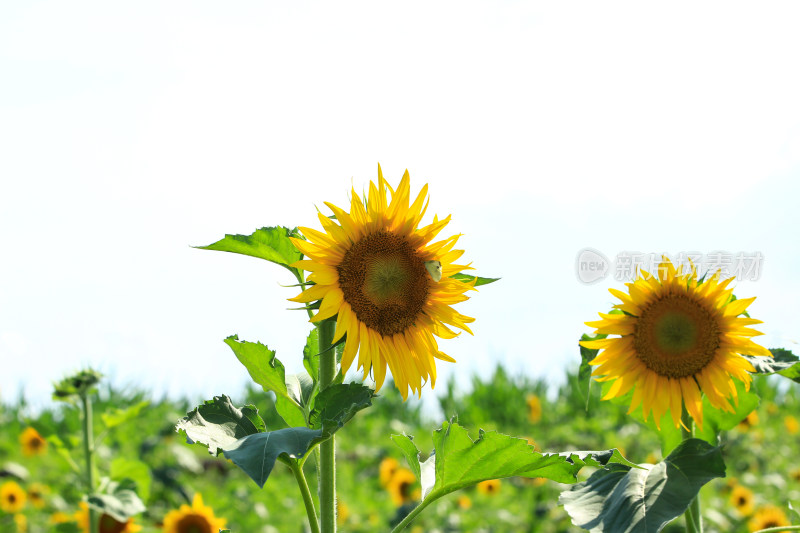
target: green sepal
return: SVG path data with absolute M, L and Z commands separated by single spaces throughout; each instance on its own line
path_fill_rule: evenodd
M 109 482 L 100 487 L 105 492 L 91 494 L 88 498 L 88 505 L 100 514 L 107 514 L 119 522 L 126 522 L 129 518 L 145 511 L 146 509 L 142 501 L 134 490 L 136 485 L 134 481 L 126 479 L 120 482 Z
M 530 477 L 543 477 L 563 483 L 574 483 L 582 464 L 576 464 L 572 455 L 585 461 L 587 456 L 580 457 L 580 453 L 589 454 L 597 452 L 569 452 L 565 455 L 539 453 L 524 439 L 509 436 L 492 431 L 488 432 L 480 431 L 478 440 L 474 441 L 469 437 L 466 429 L 455 423 L 444 422 L 442 428 L 433 432 L 434 450 L 425 462 L 420 463 L 418 450 L 411 437 L 404 435 L 395 435 L 391 438 L 400 448 L 414 473 L 419 477 L 422 488 L 422 499 L 428 503 L 445 495 L 485 480 L 515 476 Z
M 101 414 L 101 418 L 106 428 L 110 429 L 117 426 L 134 419 L 140 414 L 142 410 L 149 406 L 150 402 L 148 401 L 143 401 L 131 406 L 123 409 L 115 408 L 111 408 Z
M 319 371 L 319 337 L 318 328 L 314 327 L 310 332 L 307 338 L 303 351 L 303 363 L 306 370 L 315 383 L 318 379 Z
M 196 246 L 195 248 L 207 250 L 212 250 L 236 253 L 263 259 L 285 267 L 299 278 L 299 269 L 288 266 L 303 258 L 303 255 L 288 238 L 302 238 L 296 227 L 292 229 L 280 226 L 275 227 L 265 227 L 257 230 L 251 235 L 226 234 L 223 239 L 206 246 Z
M 588 411 L 589 402 L 591 395 L 592 379 L 591 381 L 592 367 L 588 363 L 597 356 L 599 349 L 593 349 L 587 348 L 579 344 L 579 348 L 581 357 L 581 364 L 578 373 L 578 379 L 579 391 L 586 401 L 585 406 Z M 580 341 L 593 341 L 607 338 L 608 334 L 582 334 Z
M 266 482 L 279 456 L 285 455 L 290 459 L 298 459 L 303 457 L 311 447 L 314 441 L 322 436 L 322 430 L 315 430 L 304 427 L 294 427 L 250 435 L 236 441 L 228 446 L 223 452 L 225 457 L 229 459 L 241 469 L 262 488 Z
M 346 384 L 331 384 L 320 392 L 315 399 L 314 406 L 309 415 L 309 424 L 311 428 L 322 430 L 325 438 L 331 435 L 349 421 L 359 411 L 372 405 L 372 399 L 375 393 L 371 388 L 357 383 L 350 383 Z
M 207 445 L 210 454 L 217 455 L 243 437 L 265 431 L 266 427 L 258 413 L 258 409 L 251 405 L 247 405 L 240 409 L 235 407 L 228 396 L 222 395 L 207 401 L 190 412 L 176 426 L 176 431 L 184 431 L 189 445 L 197 442 Z
M 244 341 L 240 341 L 237 335 L 232 335 L 225 339 L 225 343 L 231 348 L 239 361 L 244 365 L 254 382 L 262 386 L 265 391 L 273 391 L 276 395 L 276 401 L 275 406 L 278 413 L 290 427 L 306 426 L 303 406 L 289 394 L 286 383 L 285 369 L 283 364 L 276 358 L 276 353 L 263 344 Z
M 684 513 L 703 485 L 715 478 L 726 476 L 720 447 L 715 447 L 700 439 L 690 439 L 683 442 L 667 457 L 657 465 L 641 465 L 637 468 L 615 463 L 595 472 L 587 481 L 579 483 L 561 493 L 559 500 L 572 519 L 573 524 L 593 532 L 610 531 L 625 533 L 644 531 L 658 532 L 669 522 Z
M 755 356 L 743 355 L 753 366 L 756 374 L 770 374 L 777 373 L 794 381 L 800 383 L 800 365 L 797 364 L 800 358 L 789 350 L 781 348 L 771 348 L 772 357 Z
M 500 278 L 489 278 L 467 275 L 469 274 L 458 273 L 449 277 L 467 283 L 471 283 L 472 281 L 477 279 L 474 286 L 479 286 L 489 284 L 499 280 Z
M 121 481 L 128 479 L 135 483 L 135 491 L 145 503 L 149 498 L 152 478 L 149 466 L 144 462 L 134 459 L 119 457 L 112 460 L 110 467 L 110 478 L 114 481 Z

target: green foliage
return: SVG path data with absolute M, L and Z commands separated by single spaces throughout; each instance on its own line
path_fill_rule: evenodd
M 800 384 L 800 365 L 797 364 L 800 358 L 789 350 L 778 348 L 771 348 L 772 357 L 754 356 L 745 355 L 744 357 L 749 360 L 755 369 L 755 373 L 760 374 L 769 374 L 776 373 L 786 377 Z
M 150 488 L 152 480 L 150 470 L 147 464 L 139 460 L 123 457 L 117 457 L 112 460 L 110 466 L 110 474 L 111 480 L 121 482 L 125 480 L 129 480 L 135 484 L 134 492 L 144 501 L 148 501 L 150 494 Z
M 125 522 L 129 518 L 145 511 L 145 506 L 135 491 L 135 483 L 126 480 L 120 483 L 112 482 L 108 482 L 105 487 L 100 487 L 104 492 L 91 494 L 88 499 L 88 503 L 90 507 L 95 509 L 99 514 L 107 514 L 119 522 Z
M 681 443 L 665 460 L 655 465 L 642 465 L 641 469 L 619 464 L 613 464 L 595 472 L 586 482 L 579 483 L 561 494 L 560 500 L 576 525 L 594 532 L 611 531 L 625 533 L 650 531 L 658 532 L 670 521 L 684 513 L 703 485 L 716 478 L 725 476 L 725 467 L 720 449 L 698 439 L 691 439 Z
M 209 245 L 195 247 L 199 249 L 221 251 L 235 253 L 264 259 L 287 268 L 300 279 L 300 270 L 289 266 L 303 257 L 299 250 L 293 245 L 289 238 L 302 238 L 296 227 L 292 229 L 280 226 L 276 227 L 265 227 L 257 230 L 251 235 L 226 234 L 223 239 Z
M 315 401 L 315 406 L 309 416 L 309 426 L 315 429 L 322 429 L 326 435 L 330 435 L 337 429 L 341 428 L 359 411 L 372 405 L 373 391 L 368 387 L 355 383 L 333 384 L 321 391 Z
M 222 395 L 207 401 L 190 412 L 177 424 L 176 429 L 184 432 L 189 443 L 199 442 L 206 445 L 210 454 L 216 455 L 245 436 L 265 431 L 265 426 L 255 407 L 250 405 L 246 406 L 241 409 L 235 407 L 228 396 Z
M 237 335 L 233 335 L 225 339 L 225 343 L 231 348 L 238 359 L 244 365 L 254 382 L 262 386 L 265 391 L 273 391 L 276 395 L 276 408 L 278 412 L 290 427 L 301 427 L 306 425 L 303 406 L 298 402 L 298 398 L 290 395 L 286 385 L 285 369 L 283 364 L 278 360 L 274 352 L 263 344 L 244 341 L 240 341 Z
M 75 373 L 63 379 L 54 385 L 53 399 L 59 401 L 73 401 L 76 397 L 95 392 L 95 388 L 104 375 L 92 369 L 87 369 Z
M 107 429 L 110 429 L 137 418 L 140 414 L 150 403 L 149 401 L 143 401 L 129 407 L 123 408 L 114 408 L 102 413 L 101 418 Z
M 478 279 L 475 282 L 475 286 L 480 286 L 492 283 L 502 278 L 489 278 L 473 276 L 466 274 L 461 273 L 457 273 L 450 277 L 466 283 L 471 283 L 472 281 Z

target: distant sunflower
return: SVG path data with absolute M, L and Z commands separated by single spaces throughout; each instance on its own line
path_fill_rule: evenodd
M 33 483 L 28 486 L 27 495 L 33 507 L 40 510 L 46 506 L 45 495 L 50 494 L 50 487 L 40 483 Z
M 386 457 L 379 463 L 379 478 L 381 486 L 387 487 L 394 474 L 399 469 L 399 464 L 397 460 L 391 457 Z
M 741 420 L 737 426 L 740 431 L 746 432 L 750 429 L 758 424 L 759 420 L 758 415 L 756 411 L 752 411 L 742 420 Z
M 741 485 L 736 485 L 732 490 L 729 501 L 741 516 L 748 516 L 752 514 L 754 509 L 754 495 L 752 491 Z
M 296 262 L 292 266 L 312 272 L 307 279 L 315 284 L 291 300 L 302 304 L 321 300 L 319 311 L 310 321 L 317 322 L 337 316 L 334 343 L 347 335 L 341 363 L 343 372 L 347 372 L 358 353 L 358 367 L 367 376 L 372 370 L 378 390 L 384 382 L 387 365 L 403 398 L 407 398 L 409 389 L 419 394 L 422 386 L 429 380 L 433 388 L 436 378 L 435 358 L 450 362 L 456 361 L 439 350 L 435 336 L 448 339 L 458 335 L 448 325 L 472 333 L 466 324 L 475 320 L 454 311 L 451 305 L 469 299 L 464 293 L 474 287 L 450 276 L 470 267 L 454 263 L 464 252 L 453 248 L 460 234 L 432 243 L 451 218 L 440 220 L 435 215 L 432 224 L 418 228 L 427 207 L 426 184 L 410 206 L 410 179 L 407 170 L 396 189 L 391 189 L 378 167 L 378 183 L 371 182 L 366 203 L 352 190 L 350 213 L 326 201 L 336 218 L 336 222 L 318 212 L 324 232 L 304 227 L 299 228 L 308 240 L 292 239 L 295 245 L 309 259 Z
M 728 399 L 738 400 L 733 378 L 739 379 L 749 390 L 753 366 L 739 354 L 770 356 L 771 352 L 749 339 L 762 333 L 746 327 L 762 321 L 740 316 L 755 298 L 731 301 L 732 289 L 726 289 L 733 277 L 720 282 L 718 274 L 706 280 L 698 280 L 696 270 L 684 274 L 681 266 L 676 270 L 666 257 L 660 265 L 656 277 L 644 272 L 632 283 L 627 283 L 628 293 L 614 289 L 609 291 L 623 302 L 614 306 L 625 314 L 600 314 L 602 320 L 585 323 L 595 329 L 597 334 L 619 335 L 621 337 L 581 342 L 583 347 L 602 350 L 589 364 L 597 366 L 593 373 L 601 381 L 614 381 L 603 400 L 623 396 L 633 388 L 633 396 L 629 413 L 642 404 L 644 420 L 652 412 L 657 425 L 668 410 L 676 427 L 681 425 L 681 401 L 701 429 L 703 420 L 701 390 L 714 408 L 734 412 Z
M 416 481 L 415 475 L 409 470 L 404 468 L 400 468 L 393 475 L 387 487 L 393 502 L 397 507 L 406 503 L 412 501 L 414 493 L 412 489 Z
M 46 452 L 47 444 L 46 440 L 40 435 L 36 429 L 32 427 L 28 427 L 21 433 L 19 438 L 22 449 L 24 455 L 29 456 L 34 456 L 43 454 Z
M 496 479 L 492 479 L 479 482 L 477 486 L 478 491 L 484 494 L 493 495 L 497 493 L 500 489 L 501 484 L 500 480 Z
M 787 415 L 784 419 L 784 425 L 788 433 L 794 435 L 800 431 L 800 424 L 796 418 L 791 415 Z
M 541 402 L 538 396 L 532 394 L 527 396 L 526 402 L 528 407 L 528 417 L 530 422 L 535 423 L 539 422 L 541 420 L 542 410 Z
M 758 509 L 748 523 L 748 527 L 750 532 L 758 531 L 762 529 L 786 526 L 790 526 L 791 524 L 784 512 L 781 509 L 771 505 Z
M 121 522 L 106 513 L 100 515 L 98 533 L 135 533 L 142 530 L 142 526 L 136 524 L 133 518 L 129 518 L 126 522 Z M 74 517 L 79 528 L 85 533 L 90 533 L 89 514 L 89 508 L 87 502 L 79 502 L 80 510 L 76 512 Z
M 163 529 L 164 533 L 215 533 L 226 525 L 226 519 L 220 518 L 216 518 L 212 508 L 203 504 L 202 496 L 196 492 L 191 507 L 185 504 L 181 506 L 179 510 L 172 510 L 165 516 L 164 520 Z
M 26 493 L 15 481 L 8 481 L 0 485 L 0 509 L 6 513 L 15 513 L 23 509 L 26 503 L 27 498 Z

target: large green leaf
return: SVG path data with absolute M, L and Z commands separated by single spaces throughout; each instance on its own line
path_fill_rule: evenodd
M 229 459 L 246 473 L 262 488 L 267 480 L 279 456 L 283 454 L 292 459 L 298 459 L 304 456 L 311 446 L 313 441 L 321 437 L 323 431 L 300 427 L 282 429 L 271 432 L 259 433 L 245 437 L 229 445 L 223 452 L 225 457 Z
M 582 465 L 574 461 L 584 453 L 583 459 L 597 452 L 570 452 L 564 455 L 538 453 L 525 439 L 517 438 L 495 432 L 480 432 L 478 440 L 474 441 L 468 435 L 467 430 L 455 423 L 444 422 L 442 427 L 433 433 L 434 451 L 425 462 L 419 463 L 419 452 L 409 436 L 393 435 L 392 439 L 399 446 L 422 485 L 422 498 L 427 503 L 457 490 L 486 480 L 513 476 L 534 477 L 543 477 L 563 483 L 573 483 Z M 604 457 L 598 456 L 598 461 Z
M 142 500 L 146 502 L 149 498 L 151 481 L 151 475 L 149 466 L 145 463 L 138 460 L 122 457 L 118 457 L 112 460 L 110 468 L 110 476 L 113 481 L 121 481 L 128 478 L 136 484 L 136 492 Z
M 789 350 L 778 348 L 771 348 L 772 357 L 744 356 L 754 367 L 756 373 L 763 374 L 768 374 L 777 373 L 794 381 L 800 383 L 800 364 L 797 364 L 800 358 Z
M 94 509 L 100 514 L 104 513 L 109 515 L 119 522 L 125 522 L 131 517 L 145 511 L 146 509 L 142 501 L 133 489 L 135 484 L 127 480 L 123 480 L 121 483 L 112 482 L 107 485 L 105 489 L 106 493 L 99 493 L 91 494 L 88 498 L 88 505 Z
M 290 242 L 289 237 L 302 238 L 296 228 L 292 229 L 280 226 L 275 227 L 265 227 L 257 230 L 251 235 L 237 235 L 226 234 L 223 239 L 209 245 L 195 247 L 200 249 L 222 251 L 241 254 L 264 259 L 282 266 L 296 274 L 297 269 L 288 266 L 301 259 L 304 255 Z
M 497 281 L 502 278 L 489 278 L 473 276 L 466 274 L 461 273 L 457 273 L 450 277 L 463 282 L 471 282 L 477 278 L 477 281 L 475 282 L 475 286 L 479 286 L 488 284 Z
M 105 412 L 101 414 L 101 418 L 107 429 L 108 428 L 112 428 L 134 419 L 140 414 L 142 410 L 149 406 L 150 402 L 148 401 L 143 401 L 129 407 L 121 409 L 119 408 L 110 408 Z
M 559 500 L 571 517 L 574 524 L 594 532 L 612 531 L 616 533 L 658 532 L 669 522 L 684 513 L 703 485 L 715 478 L 725 476 L 725 468 L 720 449 L 698 439 L 690 439 L 683 442 L 663 461 L 655 465 L 639 465 L 644 468 L 634 468 L 621 464 L 613 464 L 595 472 L 588 480 L 577 484 L 561 494 Z
M 374 396 L 374 391 L 370 388 L 358 383 L 350 383 L 346 384 L 333 384 L 320 391 L 315 400 L 315 406 L 309 414 L 309 425 L 315 429 L 321 429 L 326 438 L 344 425 L 359 411 L 372 405 L 371 401 Z
M 237 335 L 233 335 L 225 339 L 225 343 L 231 348 L 238 359 L 246 368 L 252 379 L 266 391 L 273 391 L 276 395 L 276 409 L 289 427 L 301 427 L 306 425 L 303 407 L 289 394 L 286 384 L 285 369 L 283 365 L 276 357 L 276 353 L 263 344 L 244 341 L 240 341 Z
M 177 424 L 176 429 L 184 431 L 190 444 L 197 442 L 207 445 L 210 453 L 217 455 L 224 449 L 245 436 L 265 431 L 266 427 L 258 413 L 258 409 L 251 405 L 246 406 L 241 409 L 235 407 L 228 396 L 222 395 L 207 401 L 190 412 Z

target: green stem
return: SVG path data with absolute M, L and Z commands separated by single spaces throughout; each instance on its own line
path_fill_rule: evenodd
M 699 493 L 692 501 L 684 514 L 686 525 L 686 529 L 688 533 L 703 533 L 702 517 L 700 507 L 700 496 Z M 682 441 L 685 441 L 694 437 L 694 422 L 684 405 L 682 406 L 681 421 L 686 427 L 681 426 Z
M 319 492 L 321 521 L 321 533 L 334 533 L 336 529 L 336 499 L 335 442 L 334 435 L 320 444 Z M 318 326 L 318 337 L 320 357 L 319 376 L 320 392 L 332 383 L 337 373 L 336 351 L 331 347 L 335 330 L 335 321 L 329 320 L 323 320 Z
M 437 498 L 431 498 L 429 494 L 429 497 L 424 500 L 407 515 L 396 527 L 392 529 L 391 533 L 398 533 L 404 529 L 415 519 L 417 515 L 421 513 L 430 503 Z
M 80 395 L 83 411 L 83 433 L 85 462 L 86 466 L 85 479 L 87 490 L 87 497 L 91 495 L 94 491 L 94 444 L 92 422 L 93 417 L 91 400 L 88 392 L 84 392 Z M 90 506 L 88 510 L 89 516 L 90 533 L 99 533 L 99 524 L 97 519 L 95 510 Z
M 289 461 L 289 466 L 293 472 L 301 492 L 305 506 L 310 527 L 312 533 L 320 533 L 319 525 L 313 500 L 302 467 L 297 460 L 291 459 Z

